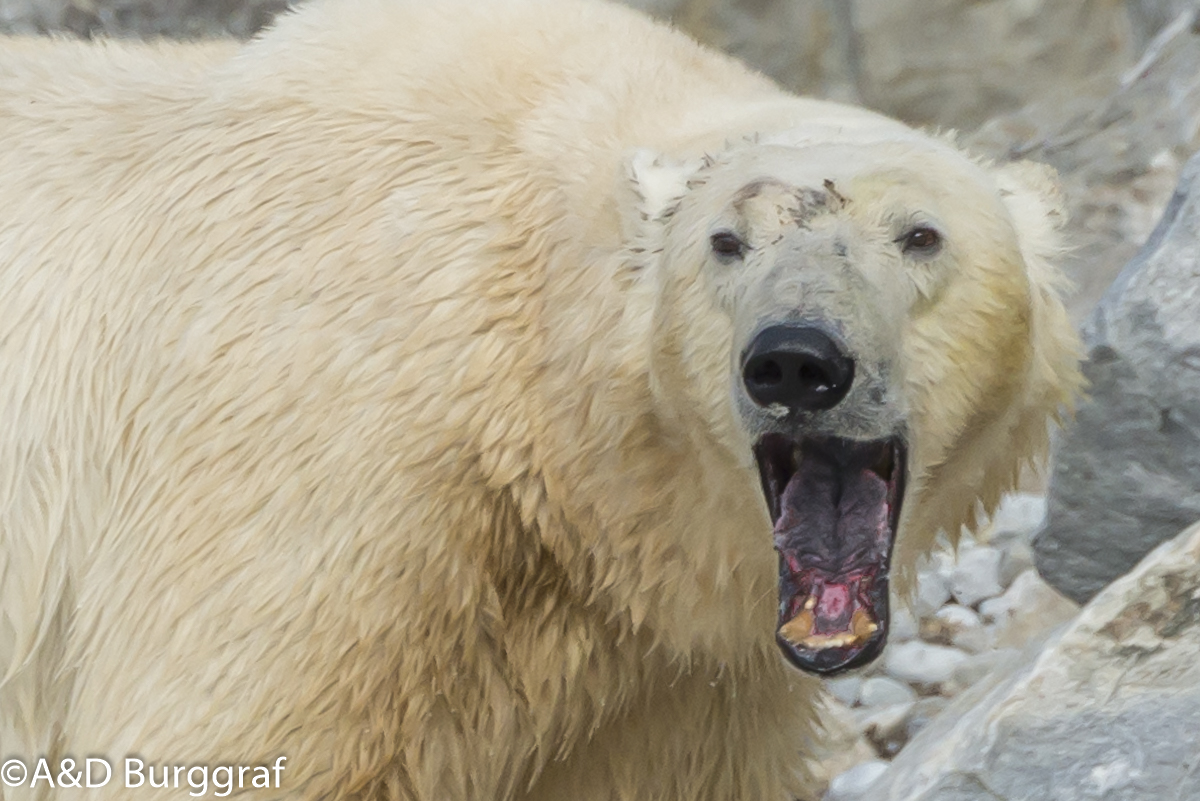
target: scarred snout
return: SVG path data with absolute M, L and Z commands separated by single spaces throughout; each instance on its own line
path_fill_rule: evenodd
M 855 362 L 846 352 L 844 346 L 816 325 L 797 323 L 770 326 L 756 335 L 743 355 L 742 379 L 749 397 L 763 408 L 781 404 L 793 413 L 800 411 L 821 411 L 834 407 L 846 397 L 854 378 Z

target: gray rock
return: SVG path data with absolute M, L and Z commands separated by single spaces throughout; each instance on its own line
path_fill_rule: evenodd
M 947 698 L 936 696 L 920 698 L 913 706 L 905 721 L 905 733 L 909 742 L 913 739 L 945 710 L 950 702 Z
M 1066 87 L 1096 79 L 1111 85 L 1135 54 L 1121 4 L 1098 0 L 993 0 L 984 4 L 973 0 L 890 0 L 858 0 L 852 3 L 858 38 L 862 97 L 871 106 L 913 122 L 974 128 L 997 113 L 1015 109 L 1037 99 L 1056 96 Z
M 1131 29 L 1121 4 L 1106 0 L 993 0 L 983 5 L 973 0 L 892 0 L 886 4 L 867 0 L 625 0 L 628 4 L 667 20 L 706 43 L 727 50 L 793 90 L 845 100 L 868 100 L 868 104 L 916 123 L 970 129 L 997 112 L 1012 110 L 1037 99 L 1069 92 L 1083 79 L 1111 84 L 1141 49 L 1134 32 L 1147 37 L 1161 12 L 1148 9 L 1148 21 Z M 25 33 L 65 30 L 81 35 L 162 35 L 180 37 L 252 34 L 285 6 L 285 0 L 0 0 L 0 29 Z
M 971 148 L 999 159 L 1025 158 L 1050 164 L 1059 172 L 1068 204 L 1067 238 L 1072 250 L 1064 256 L 1064 269 L 1075 288 L 1067 303 L 1072 319 L 1082 323 L 1120 271 L 1146 241 L 1167 204 L 1185 160 L 1200 148 L 1200 39 L 1190 13 L 1176 18 L 1156 33 L 1140 60 L 1125 72 L 1115 87 L 1103 78 L 1093 85 L 1077 81 L 1070 94 L 1048 102 L 1034 103 L 1019 112 L 997 117 L 964 139 Z
M 667 20 L 701 41 L 731 53 L 789 88 L 844 100 L 858 100 L 858 38 L 849 3 L 839 0 L 755 0 L 748 2 L 732 0 L 623 0 L 627 4 Z
M 1140 52 L 1158 33 L 1182 13 L 1200 6 L 1197 0 L 1126 0 L 1125 4 L 1134 36 L 1134 44 Z
M 1028 799 L 1076 801 L 1200 801 L 1200 762 L 1197 758 L 1196 734 L 1200 713 L 1200 523 L 1153 551 L 1137 568 L 1101 592 L 1066 630 L 1006 679 L 965 693 L 906 747 L 871 790 L 872 801 L 986 801 Z
M 978 684 L 1001 669 L 1012 666 L 1020 657 L 1021 651 L 1014 648 L 1001 648 L 974 653 L 956 667 L 951 677 L 942 687 L 943 694 L 950 696 L 956 695 Z
M 1200 156 L 1189 162 L 1166 214 L 1140 254 L 1128 264 L 1095 311 L 1084 331 L 1089 356 L 1083 370 L 1090 383 L 1090 398 L 1079 407 L 1075 424 L 1058 450 L 1052 477 L 1047 526 L 1034 541 L 1037 567 L 1048 582 L 1070 597 L 1084 603 L 1106 584 L 1133 567 L 1146 552 L 1200 516 L 1200 195 L 1196 193 Z
M 0 30 L 24 34 L 64 31 L 87 37 L 100 35 L 119 36 L 194 38 L 225 35 L 247 37 L 261 29 L 288 5 L 287 0 L 0 0 Z

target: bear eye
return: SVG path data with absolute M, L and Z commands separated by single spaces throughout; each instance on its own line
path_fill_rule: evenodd
M 710 236 L 710 244 L 713 252 L 722 259 L 728 259 L 741 258 L 744 254 L 746 245 L 737 235 L 730 231 L 720 231 Z
M 941 250 L 942 238 L 938 231 L 928 226 L 919 226 L 910 230 L 896 241 L 901 244 L 902 252 L 925 256 L 932 256 Z

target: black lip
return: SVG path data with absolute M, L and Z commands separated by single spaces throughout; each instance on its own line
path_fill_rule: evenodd
M 891 459 L 887 493 L 889 539 L 882 559 L 858 566 L 871 584 L 866 592 L 878 629 L 865 641 L 845 647 L 805 648 L 795 645 L 777 632 L 795 613 L 795 600 L 802 591 L 781 549 L 779 561 L 779 614 L 776 640 L 784 656 L 792 665 L 806 672 L 829 676 L 865 665 L 879 656 L 886 643 L 889 626 L 889 568 L 905 494 L 908 468 L 906 443 L 901 436 L 865 443 L 830 437 L 794 437 L 773 433 L 761 437 L 755 448 L 764 495 L 773 524 L 778 524 L 782 512 L 781 501 L 785 488 L 797 469 L 796 454 L 806 449 L 819 449 L 827 458 L 840 459 L 844 453 L 848 459 L 865 448 L 890 447 Z M 833 576 L 844 569 L 845 565 L 824 565 Z

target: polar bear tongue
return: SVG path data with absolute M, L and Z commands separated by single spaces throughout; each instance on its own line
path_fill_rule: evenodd
M 882 646 L 887 620 L 887 570 L 891 552 L 895 481 L 884 477 L 877 469 L 882 449 L 892 445 L 871 443 L 832 448 L 802 444 L 795 469 L 779 499 L 779 516 L 774 531 L 775 546 L 780 554 L 780 622 L 777 638 L 789 659 L 803 669 L 826 673 L 851 667 L 872 659 Z

